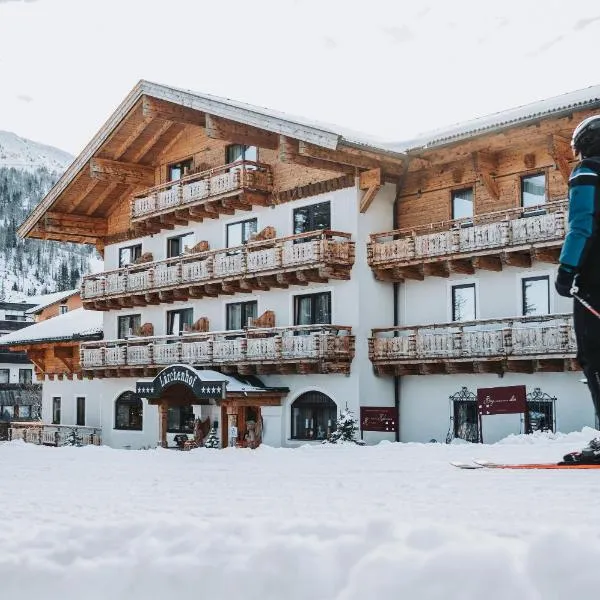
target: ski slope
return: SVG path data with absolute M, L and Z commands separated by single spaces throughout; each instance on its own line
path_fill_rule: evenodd
M 382 444 L 372 447 L 340 446 L 304 446 L 297 449 L 240 449 L 179 451 L 163 450 L 131 451 L 102 448 L 42 448 L 20 442 L 0 443 L 0 491 L 3 525 L 0 529 L 0 597 L 24 600 L 44 598 L 100 600 L 186 598 L 265 600 L 360 600 L 402 598 L 413 600 L 558 600 L 596 597 L 600 584 L 600 510 L 600 473 L 593 471 L 463 471 L 450 466 L 448 461 L 481 458 L 499 461 L 551 461 L 582 445 L 599 432 L 590 429 L 566 436 L 514 436 L 492 446 L 465 444 Z

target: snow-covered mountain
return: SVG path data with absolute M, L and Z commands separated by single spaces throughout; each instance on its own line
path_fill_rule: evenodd
M 0 167 L 23 169 L 33 171 L 39 168 L 45 168 L 51 172 L 56 171 L 62 173 L 72 161 L 74 157 L 68 153 L 59 149 L 23 138 L 13 133 L 4 131 L 0 131 Z
M 31 295 L 45 294 L 77 287 L 82 275 L 90 271 L 91 263 L 96 267 L 95 250 L 86 246 L 31 239 L 19 239 L 15 232 L 27 215 L 40 201 L 63 173 L 74 157 L 64 151 L 22 138 L 12 133 L 0 131 L 0 299 L 15 300 Z

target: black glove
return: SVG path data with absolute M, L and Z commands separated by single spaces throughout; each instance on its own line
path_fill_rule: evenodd
M 577 273 L 576 270 L 569 266 L 564 265 L 560 265 L 558 269 L 557 276 L 555 282 L 555 289 L 560 296 L 566 297 L 570 297 L 574 279 Z

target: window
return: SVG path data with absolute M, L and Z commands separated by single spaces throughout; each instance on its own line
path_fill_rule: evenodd
M 255 218 L 234 223 L 228 224 L 226 228 L 226 248 L 234 247 L 243 245 L 248 241 L 252 234 L 257 232 L 257 219 Z
M 188 308 L 186 309 L 181 309 L 167 312 L 167 335 L 180 335 L 185 331 L 190 330 L 193 323 L 193 308 Z
M 331 228 L 330 201 L 320 203 L 294 209 L 293 214 L 293 230 L 294 234 L 299 234 L 319 230 L 326 230 Z
M 137 430 L 141 431 L 143 428 L 143 403 L 141 398 L 132 392 L 125 392 L 117 398 L 115 405 L 115 429 L 122 430 Z
M 452 286 L 452 321 L 472 321 L 476 319 L 476 310 L 475 287 L 475 283 L 471 284 L 465 284 Z
M 296 399 L 292 405 L 292 409 L 291 438 L 301 440 L 324 440 L 335 430 L 337 417 L 337 407 L 334 401 L 326 395 L 320 392 L 312 391 L 303 394 Z
M 524 316 L 537 315 L 546 315 L 550 313 L 550 289 L 549 276 L 540 276 L 536 277 L 522 278 L 522 313 Z
M 452 191 L 452 220 L 472 218 L 474 213 L 473 208 L 473 188 L 469 188 L 465 189 Z
M 60 315 L 64 314 L 68 312 L 68 307 L 66 304 L 63 304 L 59 305 L 59 313 Z
M 10 370 L 8 369 L 0 369 L 0 383 L 9 383 L 10 381 Z
M 26 316 L 21 314 L 12 314 L 6 313 L 5 316 L 5 320 L 12 321 L 24 321 L 26 320 Z
M 19 383 L 24 384 L 31 384 L 32 382 L 32 369 L 19 369 Z
M 194 433 L 194 425 L 195 419 L 192 406 L 190 404 L 189 406 L 171 407 L 168 408 L 167 420 L 167 433 Z
M 191 249 L 195 244 L 195 233 L 188 233 L 173 237 L 167 239 L 167 258 L 177 257 L 182 255 L 186 249 Z
M 132 264 L 141 256 L 142 252 L 142 244 L 137 244 L 132 246 L 121 248 L 119 250 L 119 267 L 124 267 Z
M 0 407 L 0 420 L 10 420 L 14 418 L 14 406 L 10 405 L 8 406 L 4 406 Z
M 536 175 L 521 177 L 521 204 L 523 208 L 528 208 L 537 206 L 546 203 L 545 174 L 538 174 Z
M 295 325 L 304 325 L 327 324 L 331 323 L 331 292 L 324 292 L 315 294 L 296 296 L 294 297 L 295 315 Z
M 86 401 L 85 397 L 76 397 L 76 426 L 85 426 L 85 405 Z
M 29 405 L 21 405 L 17 407 L 18 417 L 20 419 L 30 419 L 32 416 L 32 412 L 31 408 L 33 408 Z
M 138 314 L 123 316 L 118 317 L 118 339 L 124 339 L 130 336 L 138 335 L 139 330 L 141 326 L 141 316 L 142 315 Z
M 193 162 L 192 158 L 191 158 L 168 165 L 167 170 L 167 181 L 175 181 L 180 179 L 186 175 L 190 172 L 192 168 Z
M 248 321 L 251 317 L 253 319 L 257 317 L 257 301 L 250 301 L 248 302 L 231 303 L 226 305 L 226 316 L 227 330 L 237 330 L 242 329 L 248 326 Z
M 61 424 L 61 397 L 52 397 L 52 424 Z
M 257 162 L 258 156 L 257 147 L 237 144 L 227 146 L 226 151 L 226 155 L 225 160 L 227 165 L 228 164 L 240 161 L 248 161 Z

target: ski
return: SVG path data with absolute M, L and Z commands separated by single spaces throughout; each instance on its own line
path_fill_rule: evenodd
M 486 468 L 482 465 L 467 462 L 453 461 L 451 461 L 450 464 L 455 467 L 462 469 L 481 469 Z
M 529 470 L 544 469 L 551 470 L 566 469 L 571 470 L 594 469 L 600 469 L 600 464 L 594 463 L 567 463 L 563 462 L 553 463 L 497 463 L 492 461 L 482 460 L 474 460 L 473 462 L 480 467 L 490 469 L 502 469 Z

